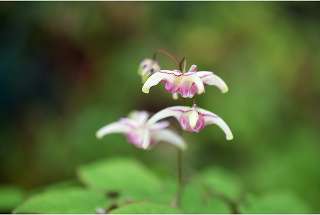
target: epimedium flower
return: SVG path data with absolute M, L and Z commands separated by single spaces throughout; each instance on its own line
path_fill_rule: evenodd
M 96 132 L 96 137 L 100 139 L 108 134 L 115 133 L 123 133 L 127 138 L 129 143 L 130 143 L 141 149 L 148 149 L 159 142 L 162 141 L 175 145 L 181 149 L 185 149 L 186 145 L 183 139 L 177 134 L 168 128 L 169 123 L 165 121 L 159 122 L 148 122 L 149 114 L 145 111 L 133 111 L 128 117 L 120 119 L 120 120 L 107 125 L 103 127 Z
M 208 125 L 215 124 L 223 130 L 226 136 L 226 140 L 233 140 L 233 135 L 229 127 L 225 122 L 225 121 L 215 114 L 211 112 L 193 105 L 192 107 L 182 106 L 174 106 L 166 108 L 160 111 L 154 115 L 149 119 L 148 123 L 153 124 L 161 120 L 169 117 L 173 117 L 178 120 L 182 129 L 191 132 L 198 132 L 206 126 Z
M 153 74 L 160 71 L 160 67 L 157 61 L 156 61 L 152 59 L 146 58 L 148 59 L 144 59 L 140 64 L 138 70 L 138 74 L 142 77 L 142 81 L 143 83 Z
M 141 89 L 145 93 L 149 93 L 150 88 L 160 83 L 160 82 L 164 84 L 165 88 L 168 92 L 172 93 L 174 99 L 177 99 L 179 94 L 180 95 L 185 98 L 192 98 L 196 94 L 201 94 L 205 92 L 205 85 L 210 85 L 218 87 L 222 93 L 225 93 L 229 90 L 226 84 L 221 78 L 210 71 L 197 71 L 197 66 L 193 64 L 187 72 L 182 72 L 179 70 L 160 70 L 151 75 L 146 81 Z

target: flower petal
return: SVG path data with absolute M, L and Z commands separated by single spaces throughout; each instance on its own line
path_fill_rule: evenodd
M 168 127 L 170 124 L 168 121 L 163 121 L 155 123 L 150 126 L 150 129 L 155 130 L 160 130 Z
M 174 81 L 175 76 L 171 71 L 167 73 L 168 72 L 162 72 L 166 70 L 161 70 L 161 72 L 157 72 L 150 76 L 144 84 L 142 88 L 142 92 L 145 93 L 149 93 L 150 88 L 153 86 L 157 85 L 160 81 L 165 80 L 172 82 Z
M 226 136 L 227 141 L 228 140 L 232 140 L 233 139 L 233 135 L 230 128 L 229 127 L 223 119 L 214 114 L 212 115 L 205 115 L 205 121 L 206 125 L 215 124 L 223 130 Z
M 208 85 L 212 85 L 217 87 L 222 91 L 220 92 L 224 93 L 228 92 L 228 87 L 224 81 L 218 76 L 213 73 L 214 72 L 206 71 L 200 71 L 195 73 L 203 82 L 204 83 Z
M 184 106 L 171 106 L 173 107 L 169 107 L 162 110 L 153 115 L 147 122 L 149 125 L 152 124 L 156 123 L 156 122 L 165 118 L 171 117 L 175 117 L 178 121 L 180 117 L 184 112 L 192 110 L 192 108 Z
M 187 146 L 185 142 L 179 135 L 172 131 L 168 129 L 164 129 L 162 130 L 156 131 L 152 133 L 152 138 L 158 142 L 163 141 L 174 145 L 178 147 L 183 150 L 186 149 L 186 145 Z
M 120 122 L 116 122 L 109 124 L 103 127 L 96 132 L 96 136 L 99 140 L 100 139 L 104 136 L 111 133 L 125 133 L 129 131 L 131 129 L 128 126 Z
M 193 110 L 189 115 L 189 121 L 191 128 L 195 128 L 197 124 L 199 117 L 199 115 L 197 111 L 195 110 Z
M 143 149 L 147 149 L 149 147 L 150 143 L 150 131 L 147 129 L 146 128 L 143 134 L 143 138 L 142 147 Z
M 146 122 L 149 116 L 149 113 L 146 111 L 134 111 L 129 114 L 129 118 L 133 120 L 139 124 L 142 124 Z
M 197 92 L 198 94 L 202 94 L 204 91 L 204 85 L 202 79 L 200 78 L 196 75 L 195 76 L 196 72 L 195 74 L 191 76 L 191 77 L 197 88 Z

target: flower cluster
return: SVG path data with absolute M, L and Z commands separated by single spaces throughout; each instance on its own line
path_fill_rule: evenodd
M 96 136 L 99 138 L 111 133 L 122 133 L 127 136 L 128 142 L 139 148 L 145 149 L 149 149 L 154 145 L 162 141 L 175 145 L 181 149 L 185 149 L 186 145 L 183 139 L 177 134 L 169 128 L 169 122 L 162 120 L 171 117 L 175 118 L 179 123 L 182 129 L 189 132 L 198 132 L 206 126 L 214 124 L 221 128 L 225 134 L 227 140 L 233 140 L 233 135 L 229 127 L 224 120 L 215 114 L 207 110 L 200 108 L 194 103 L 192 107 L 184 106 L 174 106 L 166 108 L 156 113 L 150 117 L 146 111 L 134 111 L 127 118 L 123 118 L 116 122 L 106 125 L 97 131 Z M 183 70 L 181 64 L 186 62 L 184 58 L 179 64 L 179 68 L 174 70 L 167 70 L 161 69 L 159 63 L 154 59 L 145 59 L 140 64 L 138 72 L 142 79 L 143 84 L 142 89 L 142 93 L 149 93 L 150 88 L 159 84 L 163 84 L 166 91 L 172 94 L 173 99 L 178 99 L 179 95 L 184 98 L 192 98 L 197 94 L 201 94 L 205 92 L 205 85 L 216 86 L 222 93 L 226 93 L 228 90 L 226 83 L 217 75 L 210 71 L 198 71 L 197 66 L 193 64 L 187 72 L 184 65 Z

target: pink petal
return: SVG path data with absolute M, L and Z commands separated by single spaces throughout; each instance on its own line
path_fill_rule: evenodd
M 187 115 L 185 114 L 181 115 L 181 116 L 179 120 L 180 124 L 184 131 L 185 130 L 191 132 L 195 132 L 197 133 L 205 127 L 205 119 L 203 115 L 199 114 L 199 117 L 195 127 L 193 129 L 190 125 L 189 119 Z
M 142 139 L 141 135 L 140 135 L 136 132 L 132 131 L 127 133 L 127 138 L 128 142 L 129 142 L 136 146 L 140 148 L 142 144 Z

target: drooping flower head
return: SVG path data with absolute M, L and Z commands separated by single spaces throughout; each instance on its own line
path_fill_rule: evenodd
M 226 93 L 229 89 L 223 80 L 212 72 L 208 71 L 197 71 L 197 66 L 193 64 L 187 72 L 183 72 L 179 70 L 161 70 L 151 75 L 143 85 L 142 90 L 145 93 L 149 93 L 150 88 L 160 83 L 164 84 L 165 88 L 168 92 L 172 93 L 174 99 L 177 99 L 179 94 L 184 98 L 192 98 L 196 94 L 201 94 L 205 92 L 204 85 L 212 85 L 218 87 L 222 93 Z
M 225 122 L 225 121 L 215 114 L 211 112 L 193 105 L 193 107 L 181 106 L 175 106 L 166 108 L 160 111 L 154 115 L 149 119 L 149 123 L 152 124 L 169 117 L 173 117 L 178 120 L 182 129 L 191 132 L 198 132 L 206 126 L 211 124 L 215 124 L 221 128 L 224 132 L 227 140 L 233 140 L 233 135 L 229 127 Z
M 138 70 L 138 74 L 141 76 L 143 84 L 152 74 L 153 74 L 160 71 L 160 67 L 157 61 L 156 61 L 152 59 L 144 59 L 140 64 Z
M 148 149 L 152 146 L 161 141 L 163 141 L 174 145 L 183 150 L 186 146 L 184 140 L 178 135 L 174 132 L 168 129 L 169 123 L 165 121 L 159 122 L 149 122 L 148 120 L 149 114 L 145 111 L 134 111 L 127 118 L 123 118 L 116 122 L 107 125 L 103 127 L 97 131 L 96 135 L 99 139 L 108 134 L 115 133 L 122 133 L 126 135 L 128 142 L 134 145 L 139 148 Z

